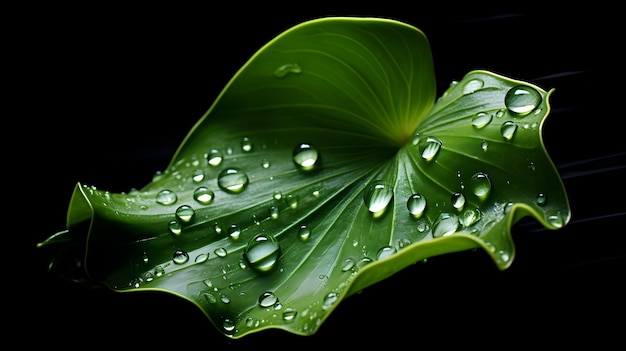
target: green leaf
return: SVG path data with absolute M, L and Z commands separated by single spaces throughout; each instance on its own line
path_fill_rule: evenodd
M 486 71 L 471 71 L 436 100 L 434 69 L 429 44 L 421 30 L 393 19 L 331 17 L 308 21 L 286 31 L 264 46 L 243 66 L 181 144 L 168 167 L 143 188 L 124 193 L 113 193 L 77 183 L 68 211 L 67 229 L 50 237 L 39 246 L 58 244 L 61 248 L 52 266 L 67 276 L 103 284 L 116 291 L 165 291 L 187 299 L 199 307 L 222 333 L 234 339 L 272 327 L 303 335 L 314 334 L 341 300 L 427 257 L 482 247 L 501 270 L 510 266 L 516 253 L 509 229 L 522 217 L 533 216 L 548 229 L 559 229 L 570 221 L 570 210 L 564 186 L 544 147 L 541 136 L 542 125 L 550 110 L 550 92 L 536 86 Z

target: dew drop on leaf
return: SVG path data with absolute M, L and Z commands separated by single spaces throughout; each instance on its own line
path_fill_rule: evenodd
M 191 221 L 195 214 L 195 211 L 191 206 L 187 205 L 183 205 L 179 207 L 178 207 L 175 214 L 178 219 L 182 222 L 187 223 Z
M 317 149 L 313 145 L 306 143 L 302 143 L 294 148 L 293 153 L 293 160 L 298 168 L 306 171 L 314 169 L 318 161 L 319 157 L 319 153 Z
M 288 63 L 290 64 L 285 64 L 280 66 L 274 71 L 274 75 L 278 78 L 282 78 L 288 75 L 289 74 L 298 74 L 302 72 L 302 70 L 300 66 L 296 63 Z
M 310 236 L 311 232 L 310 228 L 306 225 L 301 225 L 298 231 L 298 235 L 301 240 L 304 241 L 308 240 Z
M 209 165 L 216 167 L 220 165 L 222 163 L 223 159 L 223 154 L 220 150 L 216 149 L 211 149 L 213 150 L 210 150 L 207 156 L 207 160 Z
M 247 186 L 249 181 L 246 173 L 241 170 L 237 168 L 228 168 L 223 170 L 222 170 L 218 176 L 218 186 L 223 190 L 227 192 L 235 194 L 243 191 Z
M 165 206 L 175 204 L 178 199 L 176 193 L 168 189 L 164 189 L 159 192 L 156 197 L 156 202 L 160 204 Z
M 422 158 L 426 160 L 426 161 L 430 161 L 437 155 L 440 150 L 442 143 L 439 139 L 435 137 L 430 136 L 422 140 L 420 140 L 419 144 L 419 148 Z
M 380 248 L 378 252 L 377 253 L 377 260 L 381 260 L 391 256 L 397 252 L 397 251 L 394 247 L 390 246 L 385 246 L 381 248 Z
M 409 213 L 417 218 L 421 216 L 423 213 L 427 204 L 426 199 L 423 195 L 417 193 L 410 196 L 407 201 L 407 206 Z
M 239 239 L 241 232 L 241 231 L 238 225 L 234 224 L 233 224 L 229 227 L 228 232 L 229 236 L 233 239 L 235 240 Z
M 204 171 L 201 169 L 197 169 L 193 171 L 192 179 L 195 183 L 199 183 L 203 181 L 205 176 Z
M 364 202 L 368 210 L 375 215 L 382 214 L 387 207 L 391 201 L 393 197 L 393 189 L 391 185 L 381 181 L 377 181 L 368 185 L 364 193 Z
M 188 253 L 182 250 L 176 250 L 173 255 L 172 261 L 177 264 L 182 264 L 186 263 L 189 259 L 189 257 Z
M 251 141 L 249 137 L 244 137 L 241 141 L 241 148 L 243 152 L 251 152 L 253 147 L 252 141 Z
M 457 230 L 459 226 L 459 221 L 458 217 L 454 214 L 448 213 L 441 213 L 438 217 L 433 225 L 432 232 L 434 237 L 441 237 L 450 235 L 454 234 Z
M 531 87 L 523 85 L 519 85 L 510 89 L 505 96 L 505 105 L 510 112 L 517 116 L 523 117 L 535 109 L 541 104 L 542 100 L 541 94 L 535 89 Z
M 484 112 L 479 112 L 474 115 L 472 119 L 472 126 L 478 129 L 481 129 L 488 125 L 491 121 L 492 119 L 492 115 L 488 113 Z
M 451 199 L 452 206 L 456 209 L 460 211 L 462 210 L 464 205 L 465 205 L 465 197 L 462 193 L 458 192 L 456 192 L 452 194 Z
M 477 172 L 471 177 L 470 181 L 470 185 L 471 189 L 475 196 L 481 199 L 486 198 L 491 190 L 491 182 L 487 174 L 483 172 Z
M 214 192 L 210 189 L 206 187 L 198 187 L 194 192 L 194 199 L 200 203 L 201 204 L 206 205 L 211 204 L 214 198 Z
M 278 303 L 278 299 L 274 293 L 269 291 L 265 292 L 259 296 L 258 302 L 260 307 L 267 308 L 273 306 L 277 303 Z
M 260 272 L 269 272 L 274 268 L 278 260 L 280 253 L 280 247 L 274 236 L 260 234 L 252 238 L 248 243 L 244 250 L 243 256 L 253 269 Z
M 181 234 L 182 232 L 182 226 L 181 222 L 175 219 L 173 220 L 171 220 L 168 224 L 168 228 L 170 232 L 171 233 L 177 236 Z
M 518 128 L 518 126 L 515 122 L 511 121 L 505 121 L 500 128 L 501 134 L 505 140 L 512 140 Z
M 463 86 L 463 94 L 470 94 L 483 87 L 484 83 L 482 80 L 478 79 L 474 79 L 467 81 Z
M 297 310 L 296 310 L 292 308 L 286 308 L 283 312 L 282 314 L 283 320 L 287 321 L 291 321 L 294 320 L 297 315 Z

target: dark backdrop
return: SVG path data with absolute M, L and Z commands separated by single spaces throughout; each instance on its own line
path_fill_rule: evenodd
M 499 347 L 577 344 L 583 340 L 601 344 L 613 341 L 624 326 L 626 249 L 623 245 L 625 212 L 623 186 L 626 149 L 621 127 L 623 101 L 609 99 L 606 80 L 616 43 L 609 28 L 593 10 L 560 9 L 546 14 L 536 5 L 508 10 L 482 6 L 449 12 L 455 8 L 410 2 L 401 5 L 382 4 L 341 8 L 292 3 L 249 7 L 242 4 L 207 5 L 188 8 L 166 4 L 141 7 L 34 7 L 14 12 L 20 20 L 7 32 L 16 62 L 11 67 L 18 79 L 7 96 L 19 105 L 10 115 L 13 127 L 5 127 L 6 153 L 19 159 L 4 169 L 5 177 L 21 181 L 8 185 L 16 194 L 19 216 L 5 210 L 7 223 L 15 224 L 7 235 L 18 239 L 18 245 L 7 248 L 12 259 L 3 269 L 17 277 L 4 280 L 4 290 L 12 294 L 3 301 L 15 315 L 10 318 L 11 329 L 24 332 L 17 340 L 72 348 L 202 347 L 206 350 L 299 349 L 307 347 L 370 348 L 374 345 L 419 349 L 438 344 L 445 346 L 481 345 Z M 551 100 L 553 110 L 545 124 L 544 138 L 548 152 L 563 176 L 573 212 L 572 222 L 559 231 L 547 231 L 533 220 L 523 220 L 512 229 L 518 252 L 512 267 L 501 273 L 483 251 L 471 251 L 439 256 L 413 266 L 343 301 L 314 336 L 302 337 L 271 329 L 236 340 L 225 339 L 195 306 L 174 296 L 155 293 L 118 294 L 107 290 L 85 290 L 46 272 L 47 251 L 34 249 L 36 243 L 64 228 L 66 209 L 74 186 L 78 181 L 117 193 L 147 185 L 155 171 L 163 170 L 180 142 L 239 68 L 264 44 L 289 27 L 309 19 L 333 15 L 377 16 L 402 20 L 423 30 L 431 43 L 440 95 L 450 82 L 475 69 L 484 69 L 536 84 L 547 90 L 555 87 Z

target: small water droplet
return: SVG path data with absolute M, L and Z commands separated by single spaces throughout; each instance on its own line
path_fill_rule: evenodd
M 228 168 L 223 170 L 222 170 L 218 176 L 218 186 L 223 190 L 230 193 L 241 193 L 247 186 L 249 182 L 247 174 L 237 168 Z
M 518 126 L 515 122 L 511 121 L 507 121 L 502 124 L 500 129 L 501 133 L 501 134 L 505 140 L 512 140 L 518 128 Z
M 229 236 L 233 239 L 235 240 L 239 239 L 241 232 L 241 231 L 238 225 L 234 224 L 233 224 L 229 227 L 228 232 Z
M 564 224 L 564 219 L 560 212 L 561 211 L 551 210 L 546 213 L 546 219 L 550 224 L 556 228 L 561 228 Z
M 196 255 L 195 261 L 196 263 L 200 263 L 208 261 L 209 255 L 208 253 L 202 253 L 197 256 Z
M 478 79 L 472 79 L 467 82 L 463 85 L 463 89 L 462 91 L 464 95 L 466 94 L 470 94 L 483 87 L 484 86 L 484 82 L 482 80 Z
M 266 169 L 270 167 L 270 162 L 267 158 L 263 158 L 261 161 L 261 166 Z
M 546 204 L 547 199 L 544 193 L 539 193 L 537 197 L 536 202 L 539 206 L 542 206 Z
M 287 205 L 292 209 L 296 209 L 298 205 L 298 203 L 297 196 L 293 194 L 288 194 L 286 198 Z
M 251 239 L 244 250 L 243 254 L 245 259 L 250 265 L 254 269 L 260 272 L 269 272 L 274 268 L 278 260 L 280 253 L 280 246 L 274 237 L 269 235 L 261 235 L 256 236 Z
M 295 309 L 291 308 L 286 308 L 284 312 L 283 310 L 282 316 L 283 320 L 288 321 L 293 321 L 297 315 L 297 311 Z
M 343 262 L 341 269 L 342 272 L 346 272 L 351 270 L 355 267 L 356 263 L 355 263 L 354 259 L 350 258 L 346 258 Z
M 296 63 L 289 63 L 280 66 L 274 71 L 274 75 L 278 78 L 282 78 L 288 75 L 289 74 L 300 74 L 302 71 L 301 67 Z
M 381 215 L 387 207 L 391 201 L 393 197 L 393 188 L 391 185 L 381 181 L 377 181 L 368 185 L 364 193 L 364 202 L 369 212 L 373 213 L 376 217 L 377 216 Z
M 171 220 L 168 224 L 168 228 L 171 233 L 177 236 L 181 234 L 182 232 L 182 226 L 181 222 L 175 219 L 173 220 Z
M 208 154 L 207 157 L 208 164 L 215 167 L 219 166 L 222 162 L 224 157 L 222 152 L 220 150 L 216 149 L 211 149 Z
M 156 197 L 156 202 L 162 205 L 171 205 L 175 203 L 178 199 L 176 193 L 168 189 L 164 189 L 159 192 Z
M 423 214 L 427 204 L 426 199 L 423 195 L 417 193 L 410 196 L 407 201 L 407 207 L 410 214 L 418 218 Z
M 277 206 L 270 206 L 269 211 L 269 215 L 271 219 L 278 219 L 280 214 L 279 209 Z
M 186 263 L 189 259 L 189 257 L 188 253 L 183 250 L 176 250 L 173 255 L 173 257 L 172 259 L 175 264 L 182 264 Z
M 213 304 L 217 302 L 217 299 L 213 294 L 209 293 L 204 293 L 204 298 L 211 304 Z
M 339 299 L 339 294 L 334 292 L 329 292 L 325 297 L 323 301 L 323 306 L 321 307 L 325 310 L 326 310 L 332 307 Z
M 204 180 L 205 176 L 204 171 L 201 169 L 195 169 L 192 176 L 192 180 L 196 183 L 202 182 Z
M 294 163 L 296 164 L 298 168 L 307 171 L 314 169 L 319 159 L 319 153 L 317 149 L 313 145 L 306 143 L 302 143 L 295 147 L 292 154 Z
M 200 203 L 201 204 L 206 205 L 211 204 L 214 198 L 214 192 L 210 189 L 206 187 L 198 187 L 194 192 L 194 199 Z
M 462 210 L 465 204 L 465 197 L 462 193 L 458 192 L 456 192 L 452 194 L 451 199 L 452 206 L 456 209 L 460 211 Z
M 435 137 L 430 136 L 422 140 L 420 140 L 419 144 L 419 148 L 422 158 L 428 161 L 433 160 L 440 150 L 442 143 L 439 139 Z
M 155 275 L 156 277 L 160 277 L 164 275 L 165 273 L 165 271 L 163 267 L 159 265 L 160 266 L 155 267 Z
M 470 186 L 474 195 L 481 199 L 483 199 L 487 197 L 491 190 L 491 182 L 487 174 L 483 172 L 477 172 L 471 177 L 470 182 Z
M 466 209 L 461 215 L 459 219 L 460 223 L 465 227 L 468 227 L 474 224 L 480 220 L 482 216 L 481 212 L 478 208 L 475 208 L 471 209 Z
M 191 221 L 195 214 L 194 210 L 191 206 L 187 205 L 181 205 L 181 206 L 177 208 L 176 213 L 175 213 L 177 218 L 182 222 L 187 223 Z
M 472 124 L 475 128 L 480 129 L 484 128 L 486 126 L 490 123 L 492 119 L 492 115 L 488 113 L 484 112 L 478 112 L 473 116 L 472 120 Z
M 542 101 L 542 95 L 535 89 L 525 85 L 519 85 L 510 89 L 505 96 L 505 105 L 508 109 L 511 112 L 515 115 L 522 117 L 528 114 L 539 106 Z
M 223 322 L 223 327 L 226 332 L 230 332 L 234 331 L 235 327 L 235 322 L 230 319 L 226 318 Z
M 243 152 L 251 152 L 253 148 L 253 146 L 252 142 L 249 137 L 244 137 L 241 141 L 241 148 Z
M 301 240 L 305 241 L 309 239 L 311 232 L 310 227 L 309 229 L 307 225 L 301 225 L 298 231 L 298 235 Z
M 273 306 L 277 303 L 278 303 L 278 299 L 274 293 L 269 291 L 267 291 L 260 295 L 258 301 L 260 307 L 267 308 Z
M 221 247 L 216 249 L 215 248 L 214 252 L 216 255 L 217 256 L 223 258 L 227 256 L 227 250 L 224 248 Z
M 489 146 L 487 141 L 486 140 L 482 140 L 481 143 L 481 148 L 483 151 L 487 151 L 488 150 L 488 146 Z
M 457 230 L 459 226 L 459 221 L 458 217 L 454 214 L 448 213 L 441 213 L 438 217 L 433 225 L 432 234 L 433 232 L 433 237 L 439 237 L 448 236 L 454 234 Z

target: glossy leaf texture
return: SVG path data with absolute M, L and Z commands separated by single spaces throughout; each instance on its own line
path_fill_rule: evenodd
M 428 40 L 418 28 L 395 20 L 375 18 L 328 17 L 305 22 L 286 31 L 258 51 L 231 80 L 209 110 L 191 130 L 164 171 L 155 174 L 152 183 L 127 193 L 114 193 L 77 183 L 68 211 L 67 230 L 50 237 L 41 246 L 57 244 L 62 248 L 52 265 L 59 271 L 79 270 L 90 281 L 104 284 L 115 291 L 165 291 L 186 299 L 198 306 L 225 336 L 236 338 L 271 327 L 303 335 L 314 334 L 341 300 L 421 260 L 436 255 L 482 247 L 501 270 L 510 266 L 516 253 L 509 229 L 523 216 L 533 216 L 546 227 L 555 230 L 569 223 L 570 209 L 562 181 L 542 144 L 541 127 L 550 110 L 550 91 L 487 71 L 471 71 L 437 99 L 432 58 Z

